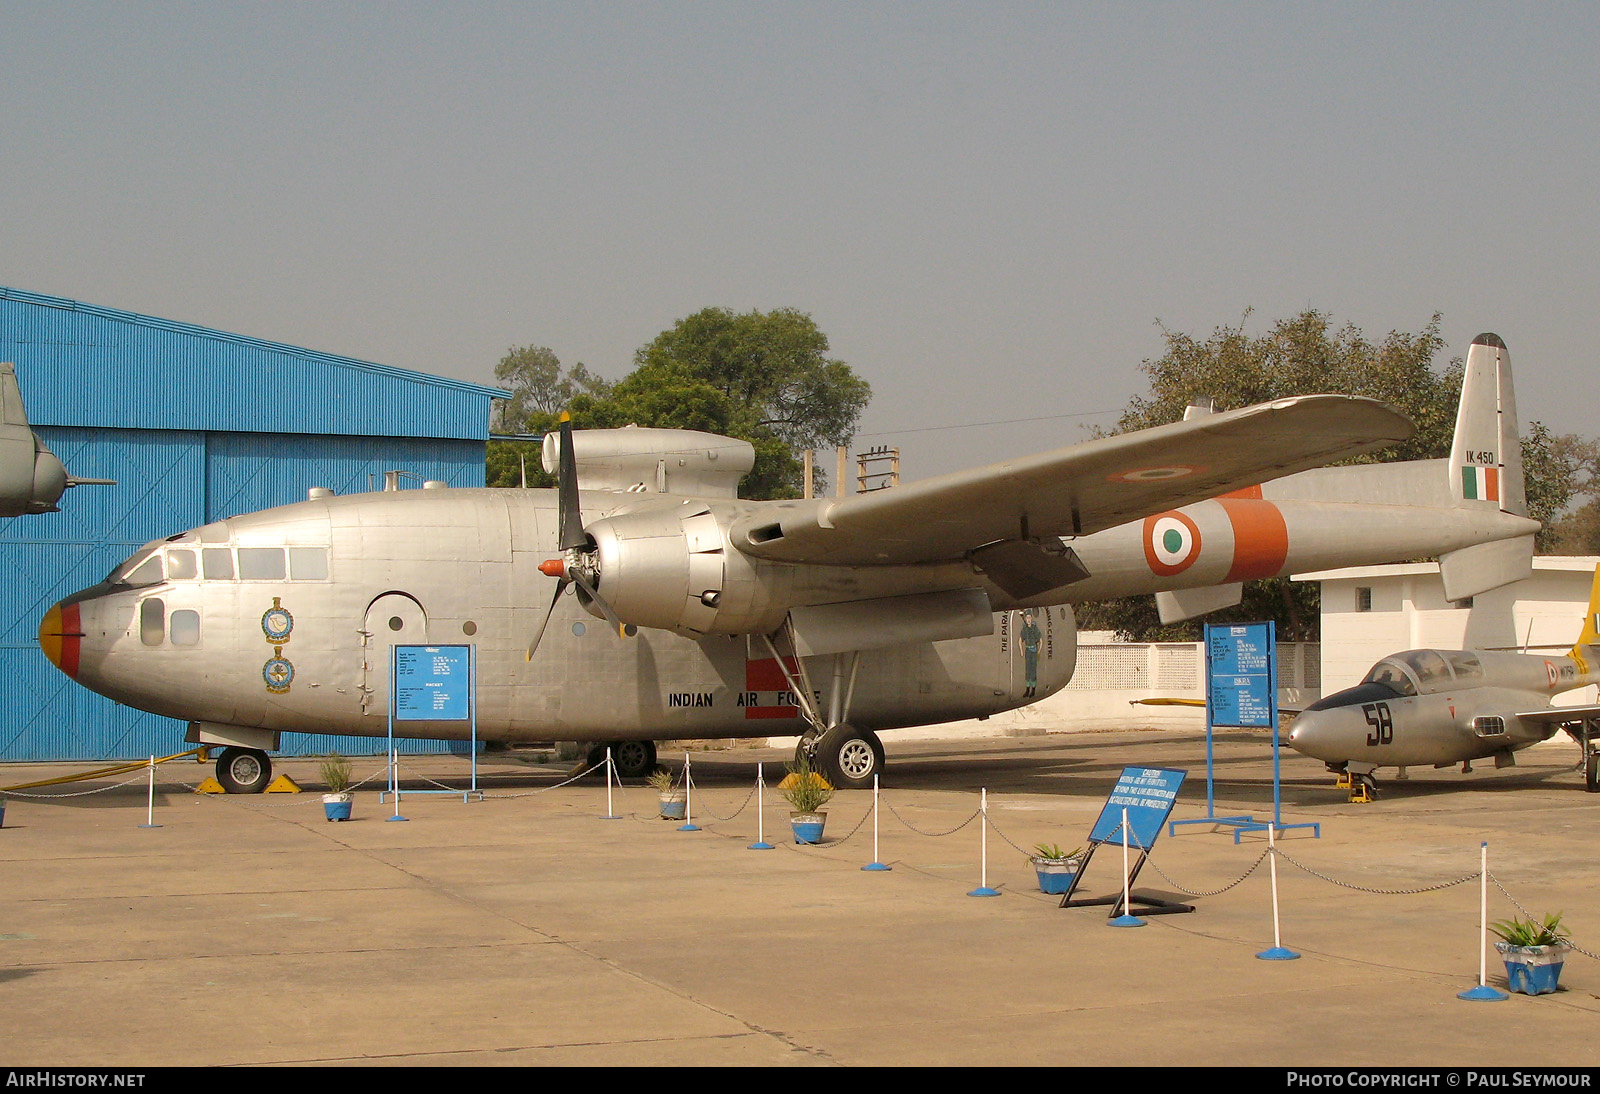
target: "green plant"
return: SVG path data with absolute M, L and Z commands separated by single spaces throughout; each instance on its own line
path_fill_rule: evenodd
M 322 780 L 330 793 L 344 793 L 350 785 L 351 767 L 350 761 L 334 750 L 320 764 L 320 773 Z
M 670 792 L 674 789 L 675 778 L 671 772 L 663 768 L 657 768 L 648 778 L 648 784 L 659 793 L 663 795 Z
M 1507 943 L 1520 947 L 1548 946 L 1570 944 L 1561 927 L 1562 912 L 1546 915 L 1542 921 L 1531 918 L 1503 920 L 1490 925 L 1490 929 Z
M 807 813 L 815 812 L 831 800 L 834 790 L 823 778 L 812 769 L 808 758 L 801 752 L 795 764 L 788 766 L 789 776 L 779 785 L 780 792 L 796 812 Z
M 1030 857 L 1047 860 L 1065 860 L 1078 858 L 1082 853 L 1082 847 L 1069 851 L 1064 851 L 1056 844 L 1039 843 L 1035 845 Z

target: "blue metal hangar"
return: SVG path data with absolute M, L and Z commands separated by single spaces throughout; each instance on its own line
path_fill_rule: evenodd
M 117 485 L 70 489 L 54 513 L 0 520 L 0 761 L 135 759 L 182 749 L 184 724 L 120 706 L 75 684 L 50 665 L 36 643 L 39 618 L 57 600 L 96 582 L 145 542 L 230 516 L 303 500 L 312 486 L 342 494 L 384 488 L 385 478 L 411 488 L 431 479 L 457 487 L 483 487 L 490 401 L 509 393 L 482 386 L 0 286 L 0 361 L 14 362 L 31 424 L 74 476 L 117 480 Z M 383 740 L 283 735 L 282 753 L 383 750 Z M 409 751 L 440 750 L 425 742 L 404 742 Z

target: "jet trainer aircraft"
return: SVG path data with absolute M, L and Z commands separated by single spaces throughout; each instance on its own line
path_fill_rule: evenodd
M 558 489 L 427 489 L 325 497 L 212 523 L 147 545 L 95 586 L 60 601 L 40 624 L 42 650 L 69 677 L 121 703 L 189 722 L 189 741 L 223 746 L 217 777 L 232 792 L 260 792 L 282 731 L 386 735 L 390 646 L 474 642 L 478 652 L 477 731 L 484 740 L 558 739 L 610 743 L 624 775 L 653 769 L 656 740 L 800 735 L 817 768 L 839 787 L 868 786 L 884 764 L 878 730 L 974 718 L 1027 705 L 1066 686 L 1076 661 L 1075 601 L 1157 591 L 1169 615 L 1196 614 L 1238 599 L 1238 582 L 1295 571 L 1441 555 L 1452 596 L 1470 596 L 1527 574 L 1537 522 L 1525 518 L 1509 369 L 1500 339 L 1482 335 L 1470 352 L 1454 455 L 1446 460 L 1322 469 L 1318 466 L 1409 437 L 1410 422 L 1372 399 L 1317 394 L 1214 414 L 848 498 L 739 501 L 734 489 L 755 458 L 748 443 L 702 433 L 631 428 L 547 435 L 544 456 Z M 461 739 L 462 723 L 405 722 L 408 736 Z
M 112 480 L 74 478 L 68 475 L 64 466 L 30 427 L 13 363 L 0 362 L 0 518 L 59 511 L 56 503 L 67 488 L 79 485 L 115 485 Z
M 1443 768 L 1460 762 L 1468 772 L 1472 760 L 1494 757 L 1497 767 L 1514 765 L 1514 752 L 1550 738 L 1561 726 L 1573 727 L 1582 746 L 1587 789 L 1600 791 L 1600 755 L 1590 743 L 1589 725 L 1600 718 L 1600 706 L 1550 706 L 1555 695 L 1600 682 L 1600 573 L 1597 569 L 1585 623 L 1574 647 L 1564 656 L 1543 656 L 1487 650 L 1410 650 L 1382 658 L 1357 685 L 1315 701 L 1294 719 L 1288 739 L 1294 748 L 1349 778 L 1353 800 L 1373 797 L 1377 767 L 1427 765 Z

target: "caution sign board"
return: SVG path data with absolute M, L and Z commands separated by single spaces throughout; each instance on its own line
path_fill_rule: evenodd
M 1120 829 L 1125 809 L 1128 817 L 1129 845 L 1147 850 L 1152 847 L 1173 807 L 1186 774 L 1184 770 L 1155 768 L 1129 767 L 1124 769 L 1106 802 L 1089 838 L 1091 843 L 1120 843 L 1122 839 Z

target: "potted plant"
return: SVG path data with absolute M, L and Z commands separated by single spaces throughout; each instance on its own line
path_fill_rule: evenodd
M 1542 921 L 1531 918 L 1506 920 L 1491 924 L 1489 928 L 1503 940 L 1494 944 L 1504 958 L 1510 990 L 1532 995 L 1556 992 L 1565 956 L 1572 945 L 1562 932 L 1561 913 L 1545 916 Z
M 1035 869 L 1040 891 L 1049 894 L 1063 894 L 1069 890 L 1081 866 L 1082 848 L 1064 852 L 1058 845 L 1041 843 L 1035 846 L 1028 859 Z
M 658 768 L 648 778 L 649 785 L 657 791 L 659 800 L 659 814 L 662 819 L 685 819 L 687 795 L 685 790 L 675 785 L 675 778 L 671 772 L 663 768 Z
M 792 807 L 790 818 L 795 843 L 815 844 L 820 842 L 827 814 L 822 809 L 832 798 L 834 791 L 830 784 L 819 774 L 812 770 L 809 760 L 802 752 L 795 764 L 788 767 L 789 774 L 779 785 L 780 792 Z
M 328 790 L 323 797 L 325 816 L 328 821 L 347 821 L 351 817 L 352 797 L 349 792 L 351 769 L 350 761 L 335 751 L 322 761 L 320 768 L 321 777 Z

